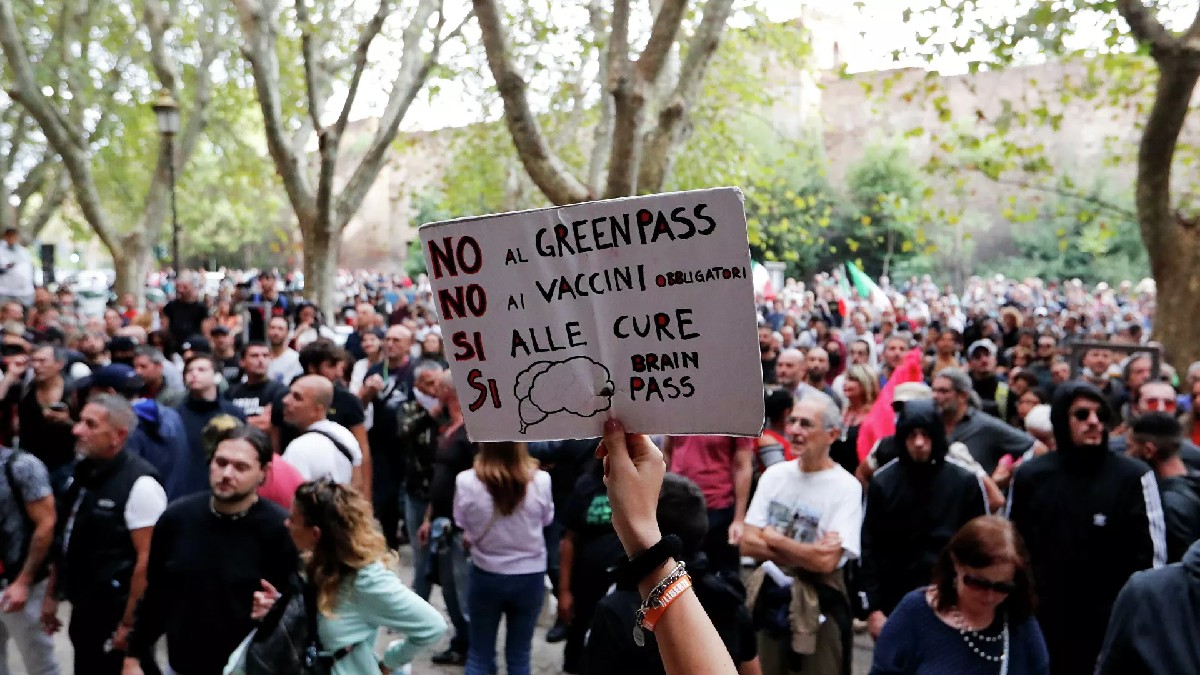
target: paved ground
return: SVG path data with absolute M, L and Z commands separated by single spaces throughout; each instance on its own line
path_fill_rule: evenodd
M 562 644 L 548 644 L 544 638 L 546 631 L 553 622 L 553 601 L 548 600 L 540 620 L 533 646 L 533 675 L 557 675 L 561 672 Z M 868 636 L 858 634 L 856 638 L 853 675 L 866 675 L 869 670 L 871 654 L 871 642 Z M 414 662 L 412 672 L 416 675 L 462 675 L 462 668 L 435 666 L 429 660 L 431 652 L 426 652 Z M 63 675 L 71 674 L 72 650 L 64 630 L 56 636 L 56 650 Z M 16 649 L 11 647 L 8 651 L 9 672 L 13 675 L 28 675 Z M 432 603 L 445 614 L 444 606 L 439 591 L 435 586 Z M 411 580 L 411 569 L 404 558 L 401 573 L 407 582 Z M 166 664 L 165 650 L 160 642 L 159 649 L 160 654 L 159 663 Z M 498 642 L 502 658 L 503 629 Z M 445 645 L 446 639 L 433 651 L 440 651 Z M 386 639 L 380 639 L 379 644 L 386 645 Z

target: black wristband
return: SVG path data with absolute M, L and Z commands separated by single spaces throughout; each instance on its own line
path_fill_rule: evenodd
M 637 554 L 618 567 L 615 574 L 615 579 L 619 586 L 636 586 L 639 582 L 669 559 L 678 557 L 682 550 L 682 540 L 677 536 L 672 534 L 664 537 L 658 542 L 649 548 Z

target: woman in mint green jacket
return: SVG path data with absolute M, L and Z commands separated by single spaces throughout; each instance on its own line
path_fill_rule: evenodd
M 297 490 L 288 524 L 293 540 L 304 558 L 308 579 L 317 589 L 318 627 L 323 649 L 340 656 L 334 663 L 333 675 L 374 675 L 380 673 L 374 650 L 378 628 L 385 627 L 406 636 L 389 644 L 382 661 L 391 670 L 409 663 L 419 650 L 436 642 L 446 629 L 445 621 L 438 611 L 402 584 L 390 567 L 395 561 L 374 518 L 370 503 L 351 488 L 324 479 L 302 484 Z M 262 594 L 274 600 L 273 588 Z M 260 597 L 256 597 L 256 611 L 259 607 Z

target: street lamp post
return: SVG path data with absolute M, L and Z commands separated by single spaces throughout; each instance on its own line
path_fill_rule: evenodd
M 174 137 L 178 133 L 180 124 L 180 116 L 178 104 L 168 91 L 164 90 L 152 106 L 157 118 L 157 126 L 166 146 L 165 150 L 169 159 L 168 164 L 171 206 L 172 246 L 172 267 L 177 278 L 180 273 L 179 230 L 176 205 L 176 177 L 175 166 Z

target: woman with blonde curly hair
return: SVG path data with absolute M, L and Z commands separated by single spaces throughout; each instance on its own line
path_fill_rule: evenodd
M 298 488 L 287 524 L 293 540 L 302 555 L 308 580 L 316 589 L 319 634 L 323 649 L 335 655 L 332 675 L 368 675 L 381 673 L 375 654 L 375 639 L 381 626 L 406 635 L 388 646 L 382 661 L 385 668 L 396 669 L 409 662 L 420 649 L 434 643 L 445 632 L 446 624 L 440 613 L 402 584 L 392 569 L 395 560 L 374 517 L 370 503 L 355 490 L 327 479 L 305 482 Z

